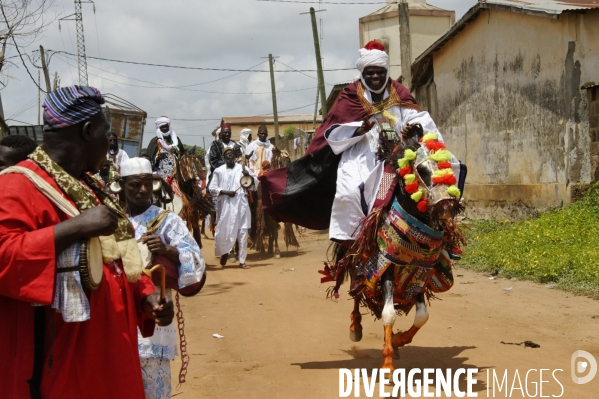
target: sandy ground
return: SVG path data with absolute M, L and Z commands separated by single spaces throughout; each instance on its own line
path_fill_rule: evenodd
M 348 284 L 343 285 L 339 301 L 326 299 L 326 290 L 332 283 L 321 284 L 317 270 L 321 270 L 329 243 L 325 235 L 310 231 L 302 240 L 300 251 L 284 252 L 281 259 L 261 259 L 252 250 L 248 259 L 251 270 L 241 270 L 237 264 L 220 267 L 213 253 L 213 240 L 204 240 L 204 255 L 208 264 L 208 281 L 202 292 L 196 297 L 182 299 L 191 362 L 186 383 L 172 394 L 177 398 L 339 398 L 339 368 L 377 368 L 382 365 L 383 325 L 368 314 L 363 316 L 364 339 L 356 344 L 348 339 L 349 318 L 353 303 L 347 294 Z M 495 397 L 532 397 L 542 378 L 543 396 L 560 396 L 564 398 L 599 398 L 599 375 L 586 385 L 574 384 L 571 377 L 571 356 L 575 350 L 585 350 L 599 359 L 599 302 L 528 282 L 505 280 L 491 280 L 486 276 L 455 267 L 455 286 L 429 306 L 430 319 L 410 345 L 400 349 L 400 359 L 394 359 L 395 368 L 452 368 L 478 368 L 476 391 L 479 397 L 493 397 L 492 384 L 487 384 L 487 372 L 503 376 L 507 369 L 507 386 L 516 388 L 506 396 L 506 386 L 500 393 L 496 385 Z M 411 314 L 397 319 L 394 330 L 405 330 L 411 326 L 413 318 Z M 500 343 L 527 341 L 538 343 L 540 348 L 534 349 Z M 178 358 L 172 368 L 174 382 L 180 367 Z M 222 339 L 213 339 L 213 334 L 223 335 Z M 461 378 L 460 387 L 465 388 L 465 378 Z M 378 383 L 373 397 L 379 397 Z M 555 376 L 564 388 L 551 376 L 556 368 Z M 520 384 L 529 392 L 518 389 Z M 361 397 L 366 397 L 362 386 Z

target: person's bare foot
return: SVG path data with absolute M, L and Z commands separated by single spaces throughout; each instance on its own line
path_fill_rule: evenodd
M 225 254 L 220 257 L 220 264 L 221 266 L 225 266 L 227 262 L 228 254 Z

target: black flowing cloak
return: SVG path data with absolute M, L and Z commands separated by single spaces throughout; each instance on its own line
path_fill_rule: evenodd
M 293 223 L 310 229 L 319 230 L 327 229 L 330 224 L 331 211 L 336 191 L 337 170 L 341 155 L 335 155 L 325 139 L 325 132 L 334 125 L 364 120 L 373 115 L 372 110 L 366 110 L 359 98 L 358 91 L 358 80 L 345 88 L 317 131 L 303 157 L 288 164 L 286 168 L 275 169 L 265 174 L 259 178 L 262 188 L 263 208 L 277 221 Z M 407 88 L 395 81 L 390 80 L 400 99 L 398 105 L 417 108 L 417 104 Z

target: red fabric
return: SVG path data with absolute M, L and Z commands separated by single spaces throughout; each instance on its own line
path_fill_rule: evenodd
M 41 392 L 43 399 L 85 398 L 145 399 L 137 345 L 137 326 L 145 336 L 153 334 L 154 322 L 142 316 L 141 299 L 155 290 L 151 280 L 145 276 L 137 283 L 128 283 L 123 275 L 104 265 L 104 279 L 96 291 L 87 292 L 90 304 L 91 320 L 79 323 L 64 323 L 61 316 L 48 306 L 44 307 L 47 315 L 45 355 Z M 34 308 L 31 303 L 50 305 L 54 294 L 56 259 L 54 248 L 54 226 L 69 217 L 56 209 L 23 175 L 12 174 L 0 177 L 0 309 L 0 343 L 0 390 L 2 399 L 18 399 L 29 398 L 29 387 L 26 381 L 31 378 L 33 366 L 33 332 Z M 56 183 L 30 160 L 19 164 L 33 170 L 57 189 Z
M 376 50 L 385 51 L 385 48 L 383 44 L 374 40 L 373 40 L 369 42 L 363 47 L 367 50 Z
M 231 127 L 230 123 L 222 123 L 220 127 L 222 128 L 220 129 L 230 128 L 231 128 Z
M 324 135 L 327 129 L 333 125 L 354 122 L 364 120 L 367 116 L 366 112 L 363 107 L 358 97 L 357 90 L 358 80 L 345 88 L 341 93 L 334 106 L 329 112 L 316 132 L 305 154 L 307 155 L 319 149 L 328 145 Z M 407 88 L 394 80 L 390 79 L 390 81 L 395 88 L 402 102 L 415 105 L 417 104 L 415 100 Z
M 447 162 L 438 162 L 437 165 L 439 169 L 447 169 L 451 168 L 451 163 Z

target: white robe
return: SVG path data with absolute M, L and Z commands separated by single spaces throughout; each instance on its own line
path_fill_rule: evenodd
M 210 192 L 217 202 L 215 241 L 215 252 L 216 256 L 221 256 L 230 252 L 234 245 L 239 233 L 240 229 L 247 229 L 251 228 L 251 213 L 246 192 L 240 185 L 240 181 L 243 174 L 243 167 L 237 163 L 233 168 L 227 168 L 226 164 L 214 170 L 212 180 L 209 187 Z M 246 169 L 254 180 L 255 187 L 258 185 L 257 177 L 251 170 Z M 235 196 L 220 195 L 221 191 L 235 191 Z
M 325 137 L 335 154 L 342 154 L 338 167 L 336 193 L 333 204 L 329 233 L 330 239 L 343 240 L 352 240 L 359 232 L 360 222 L 372 209 L 380 183 L 384 166 L 383 162 L 377 159 L 379 133 L 379 129 L 376 124 L 369 132 L 361 136 L 353 137 L 355 130 L 361 126 L 362 120 L 349 123 L 331 126 L 325 133 Z M 425 133 L 430 132 L 437 133 L 440 141 L 444 141 L 428 112 L 419 112 L 410 108 L 394 106 L 386 110 L 396 118 L 395 130 L 399 133 L 407 124 L 421 123 Z M 372 104 L 371 93 L 365 89 L 364 96 Z M 382 114 L 376 114 L 368 120 L 373 121 Z M 366 214 L 362 206 L 362 198 L 367 206 Z M 388 90 L 385 90 L 384 99 L 389 96 Z M 363 183 L 363 189 L 359 188 Z
M 257 175 L 261 172 L 262 168 L 262 161 L 266 160 L 270 163 L 272 160 L 273 150 L 274 146 L 268 140 L 265 142 L 261 142 L 258 138 L 248 145 L 245 151 L 245 155 L 252 155 L 249 159 L 249 166 L 252 171 Z

